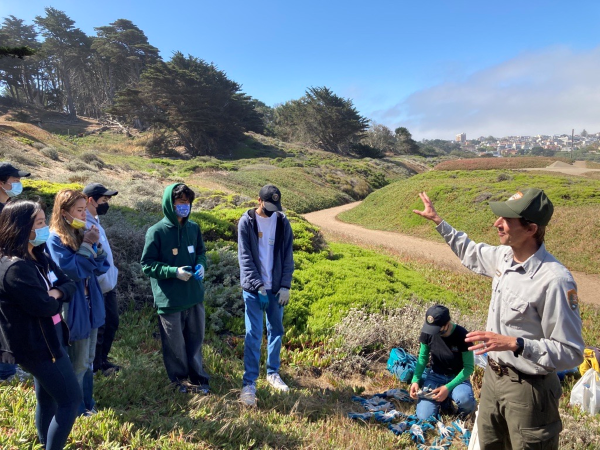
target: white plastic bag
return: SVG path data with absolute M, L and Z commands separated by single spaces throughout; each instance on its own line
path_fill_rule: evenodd
M 474 361 L 476 365 L 484 369 L 487 367 L 488 363 L 488 356 L 487 352 L 482 355 L 474 355 Z
M 593 369 L 589 369 L 583 376 L 574 386 L 571 393 L 570 400 L 570 405 L 578 405 L 585 411 L 591 414 L 596 414 L 600 412 L 600 374 Z

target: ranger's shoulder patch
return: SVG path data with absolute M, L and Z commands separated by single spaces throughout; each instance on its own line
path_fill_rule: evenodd
M 572 289 L 567 292 L 567 297 L 569 305 L 572 310 L 576 310 L 578 307 L 579 301 L 577 291 L 574 289 Z

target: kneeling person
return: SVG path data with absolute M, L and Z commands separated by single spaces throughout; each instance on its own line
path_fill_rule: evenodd
M 458 411 L 452 411 L 464 416 L 474 411 L 476 405 L 470 378 L 474 368 L 474 359 L 473 352 L 468 350 L 469 344 L 464 341 L 468 331 L 464 328 L 452 322 L 448 308 L 438 304 L 429 308 L 426 313 L 426 320 L 421 331 L 419 356 L 410 388 L 410 395 L 414 400 L 418 399 L 416 414 L 420 420 L 425 420 L 439 413 L 440 407 L 444 409 L 452 409 L 452 403 L 456 404 Z M 419 397 L 418 393 L 422 376 L 431 354 L 432 366 L 423 383 L 424 390 L 429 391 L 427 397 Z

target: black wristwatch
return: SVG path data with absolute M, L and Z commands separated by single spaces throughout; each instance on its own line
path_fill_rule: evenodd
M 513 352 L 514 356 L 517 357 L 523 353 L 524 347 L 524 342 L 523 338 L 519 337 L 516 340 L 517 345 L 517 349 Z

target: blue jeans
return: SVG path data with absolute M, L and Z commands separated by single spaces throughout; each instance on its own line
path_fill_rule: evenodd
M 203 303 L 199 303 L 183 311 L 167 314 L 159 314 L 159 324 L 162 346 L 163 360 L 169 379 L 175 383 L 189 379 L 192 384 L 199 385 L 208 385 L 209 375 L 204 371 L 202 349 L 205 331 L 205 312 Z
M 95 355 L 97 334 L 97 329 L 92 329 L 89 338 L 73 341 L 68 349 L 68 353 L 79 385 L 82 393 L 83 401 L 79 409 L 79 414 L 83 414 L 88 410 L 95 406 L 95 402 L 93 399 L 93 363 Z
M 475 410 L 476 404 L 470 380 L 465 380 L 451 391 L 447 399 L 443 402 L 439 403 L 435 401 L 426 399 L 419 399 L 416 409 L 416 415 L 421 420 L 425 420 L 432 416 L 437 416 L 441 408 L 445 410 L 451 409 L 451 402 L 454 402 L 458 408 L 458 414 L 463 416 L 468 414 Z M 432 371 L 427 374 L 422 386 L 435 389 L 448 383 L 456 377 L 448 376 L 438 374 Z
M 82 400 L 82 395 L 70 361 L 65 350 L 61 348 L 61 353 L 54 363 L 49 359 L 41 361 L 21 361 L 21 367 L 33 375 L 37 402 L 35 417 L 37 433 L 40 441 L 46 450 L 61 450 L 65 445 L 77 415 L 77 409 Z M 62 331 L 60 323 L 56 327 L 61 342 Z
M 0 380 L 6 380 L 16 374 L 17 366 L 16 364 L 0 363 Z
M 243 386 L 255 384 L 259 374 L 262 338 L 263 334 L 263 316 L 266 314 L 260 308 L 258 295 L 243 290 L 243 296 L 245 304 L 245 326 L 246 330 L 244 352 L 244 363 L 245 371 L 243 377 Z M 266 311 L 267 343 L 267 374 L 278 373 L 280 366 L 280 353 L 284 331 L 283 326 L 283 318 L 284 308 L 279 305 L 277 297 L 273 294 L 271 290 L 267 290 L 267 294 L 269 299 L 269 304 Z

